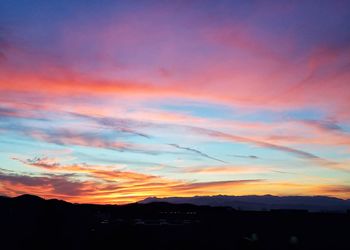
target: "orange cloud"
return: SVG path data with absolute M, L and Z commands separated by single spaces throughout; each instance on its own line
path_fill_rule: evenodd
M 228 190 L 238 186 L 261 181 L 262 180 L 238 180 L 207 182 L 192 182 L 176 180 L 172 180 L 158 176 L 149 175 L 135 172 L 116 170 L 110 167 L 84 165 L 62 165 L 46 158 L 37 158 L 30 160 L 19 160 L 29 167 L 41 168 L 44 172 L 38 175 L 31 175 L 2 171 L 0 176 L 1 180 L 0 192 L 7 195 L 11 195 L 28 192 L 46 197 L 57 197 L 76 202 L 87 202 L 118 203 L 126 201 L 125 197 L 129 197 L 128 202 L 136 201 L 135 197 L 140 198 L 145 198 L 149 196 L 166 196 L 170 194 L 184 194 L 211 193 L 217 194 L 224 190 Z M 134 197 L 133 201 L 131 197 Z
M 134 202 L 152 196 L 164 197 L 175 196 L 214 195 L 220 194 L 231 195 L 265 194 L 284 195 L 331 195 L 339 197 L 349 197 L 348 186 L 279 182 L 275 182 L 267 180 L 256 179 L 216 181 L 206 182 L 194 182 L 168 179 L 163 177 L 128 171 L 116 170 L 112 167 L 100 166 L 92 166 L 84 164 L 66 165 L 62 165 L 46 158 L 37 158 L 30 160 L 21 160 L 26 166 L 40 168 L 45 172 L 34 175 L 35 174 L 16 173 L 4 170 L 0 170 L 0 192 L 4 195 L 8 195 L 12 196 L 25 193 L 30 193 L 42 196 L 48 198 L 58 198 L 73 202 L 86 203 L 125 203 Z M 204 169 L 204 171 L 214 172 L 211 168 Z M 219 169 L 219 171 L 226 171 L 226 169 Z

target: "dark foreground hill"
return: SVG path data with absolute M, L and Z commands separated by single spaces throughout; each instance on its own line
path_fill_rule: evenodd
M 184 197 L 173 197 L 163 198 L 151 197 L 141 201 L 141 203 L 162 202 L 168 202 L 174 204 L 182 204 L 184 203 L 197 205 L 224 206 L 242 210 L 254 210 L 258 211 L 260 210 L 283 209 L 304 209 L 313 212 L 346 212 L 350 207 L 350 200 L 345 200 L 332 197 L 322 196 L 274 196 L 270 195 L 256 196 L 252 195 L 244 196 L 232 196 L 219 195 L 215 196 L 206 196 Z
M 149 249 L 156 250 L 165 249 L 169 250 L 206 249 L 307 249 L 350 249 L 349 227 L 350 223 L 350 213 L 311 213 L 304 210 L 246 211 L 240 211 L 227 207 L 221 207 L 199 206 L 187 204 L 171 204 L 162 202 L 146 204 L 131 204 L 122 206 L 73 204 L 57 200 L 45 200 L 35 196 L 26 195 L 14 198 L 0 197 L 0 249 L 10 250 L 23 249 Z

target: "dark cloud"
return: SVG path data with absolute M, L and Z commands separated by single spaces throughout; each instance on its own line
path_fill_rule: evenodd
M 102 119 L 98 120 L 102 125 L 106 125 L 112 128 L 113 129 L 119 130 L 120 132 L 132 134 L 143 137 L 149 139 L 151 139 L 151 136 L 148 135 L 137 131 L 133 129 L 131 129 L 129 124 L 132 123 L 135 127 L 135 122 L 133 122 L 129 120 L 119 120 L 104 118 L 100 118 Z
M 135 135 L 149 139 L 151 139 L 151 136 L 141 132 L 135 130 L 135 128 L 140 127 L 142 127 L 146 125 L 146 123 L 138 122 L 134 120 L 129 119 L 125 119 L 106 117 L 102 117 L 87 115 L 77 113 L 69 112 L 69 114 L 70 114 L 77 117 L 86 119 L 91 120 L 98 123 L 99 124 L 121 132 Z
M 332 186 L 327 186 L 323 188 L 323 191 L 332 193 L 347 194 L 349 193 L 350 195 L 350 185 L 330 185 Z
M 188 183 L 181 185 L 175 186 L 174 189 L 181 190 L 194 190 L 204 188 L 229 186 L 236 185 L 252 183 L 261 182 L 266 181 L 262 179 L 249 179 L 247 180 L 233 180 L 223 181 L 203 182 Z
M 17 185 L 19 184 L 24 186 L 35 187 L 50 188 L 53 192 L 57 194 L 74 196 L 77 195 L 81 195 L 83 192 L 84 183 L 76 181 L 70 180 L 70 176 L 64 175 L 54 175 L 40 176 L 24 175 L 0 171 L 0 181 L 6 184 L 6 186 Z
M 232 155 L 233 157 L 242 158 L 251 159 L 255 160 L 256 159 L 260 159 L 260 157 L 253 155 Z
M 183 147 L 176 144 L 168 144 L 168 145 L 176 148 L 185 150 L 196 153 L 197 154 L 203 157 L 217 161 L 224 163 L 228 163 L 224 161 L 214 157 L 210 156 L 207 154 L 195 149 L 187 147 Z
M 313 120 L 309 119 L 311 120 L 303 120 L 302 122 L 308 125 L 319 128 L 320 129 L 330 131 L 337 131 L 344 132 L 344 130 L 335 122 L 337 121 L 327 120 Z
M 0 116 L 3 120 L 8 119 L 18 119 L 26 119 L 35 120 L 46 121 L 50 121 L 46 118 L 42 117 L 42 114 L 40 117 L 35 111 L 9 107 L 3 106 L 4 107 L 0 107 Z
M 12 158 L 15 160 L 17 160 L 25 164 L 35 165 L 36 166 L 47 169 L 54 169 L 60 166 L 60 164 L 56 162 L 49 162 L 50 159 L 47 157 L 35 157 L 32 159 L 27 159 L 24 161 L 21 160 L 17 158 Z
M 12 108 L 2 107 L 0 107 L 0 116 L 16 116 L 17 110 Z

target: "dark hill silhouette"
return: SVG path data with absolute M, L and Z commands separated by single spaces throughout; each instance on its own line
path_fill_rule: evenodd
M 312 213 L 302 210 L 244 211 L 237 210 L 230 207 L 222 207 L 200 206 L 192 204 L 172 204 L 165 202 L 153 202 L 145 204 L 136 203 L 125 205 L 106 205 L 74 204 L 60 200 L 47 200 L 31 195 L 24 195 L 16 198 L 0 197 L 0 249 L 12 250 L 23 249 L 65 249 L 69 250 L 84 249 L 135 249 L 204 250 L 215 249 L 219 250 L 268 249 L 335 249 L 349 249 L 348 226 L 350 222 L 350 213 Z M 274 201 L 274 197 L 265 197 Z
M 44 201 L 44 199 L 38 196 L 27 194 L 25 194 L 12 198 L 16 200 L 21 200 L 25 201 L 32 202 Z
M 249 196 L 231 196 L 219 195 L 217 196 L 205 196 L 183 197 L 173 197 L 163 198 L 151 197 L 139 202 L 144 204 L 154 202 L 168 202 L 174 204 L 181 204 L 185 203 L 198 205 L 221 206 L 228 206 L 236 209 L 249 210 L 256 210 L 289 209 L 301 209 L 315 212 L 320 211 L 345 212 L 350 208 L 350 200 L 345 200 L 332 197 L 322 196 L 274 196 L 270 195 L 256 196 L 251 195 Z

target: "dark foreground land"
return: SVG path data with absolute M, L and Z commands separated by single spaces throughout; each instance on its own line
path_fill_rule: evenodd
M 8 250 L 25 249 L 162 249 L 176 250 L 197 249 L 289 249 L 350 249 L 350 213 L 309 213 L 303 210 L 295 211 L 282 210 L 261 212 L 245 211 L 239 211 L 223 207 L 215 207 L 161 203 L 141 204 L 133 204 L 121 206 L 78 205 L 56 200 L 44 200 L 38 197 L 25 195 L 15 198 L 0 197 L 0 249 Z

